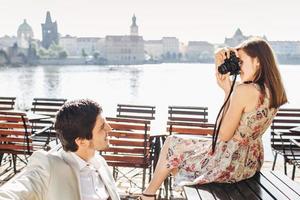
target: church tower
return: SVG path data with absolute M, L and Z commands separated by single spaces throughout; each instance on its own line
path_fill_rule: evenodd
M 23 22 L 18 28 L 17 33 L 17 41 L 18 47 L 25 48 L 29 48 L 30 43 L 33 38 L 33 31 L 31 27 L 27 22 L 25 18 Z
M 130 27 L 130 35 L 133 36 L 138 36 L 138 27 L 136 23 L 136 19 L 135 15 L 133 15 L 132 20 L 132 25 Z
M 51 12 L 47 11 L 45 23 L 40 25 L 42 25 L 42 46 L 47 49 L 48 49 L 50 45 L 54 42 L 57 44 L 58 44 L 58 37 L 57 24 L 56 20 L 55 22 L 52 22 L 51 18 L 50 13 Z

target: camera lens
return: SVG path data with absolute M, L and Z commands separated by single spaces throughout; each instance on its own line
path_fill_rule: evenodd
M 219 66 L 218 68 L 218 72 L 222 74 L 227 74 L 229 71 L 231 76 L 236 74 L 236 75 L 240 73 L 239 59 L 232 50 L 230 53 L 230 57 L 229 58 L 224 60 L 224 63 Z

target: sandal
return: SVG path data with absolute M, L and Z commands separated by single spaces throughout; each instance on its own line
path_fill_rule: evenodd
M 148 194 L 142 193 L 141 196 L 138 197 L 137 200 L 142 200 L 142 196 L 147 197 L 153 197 L 154 199 L 152 200 L 156 200 L 156 194 Z

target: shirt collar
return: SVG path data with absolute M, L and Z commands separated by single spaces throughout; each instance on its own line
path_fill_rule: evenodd
M 85 167 L 91 164 L 88 162 L 87 162 L 78 156 L 76 153 L 72 152 L 71 153 L 72 157 L 75 159 L 79 167 L 80 172 L 84 167 Z

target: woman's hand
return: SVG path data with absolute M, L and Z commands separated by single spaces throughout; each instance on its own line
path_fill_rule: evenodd
M 234 51 L 236 55 L 238 55 L 236 49 L 230 48 L 220 48 L 222 49 L 218 49 L 215 54 L 215 60 L 216 78 L 217 82 L 220 87 L 224 90 L 225 94 L 228 94 L 230 90 L 232 83 L 231 78 L 230 80 L 230 75 L 229 71 L 227 74 L 222 74 L 218 72 L 218 67 L 222 64 L 223 64 L 225 59 L 230 57 L 230 51 Z
M 231 91 L 230 90 L 232 84 L 232 81 L 231 81 L 229 73 L 223 75 L 218 72 L 216 72 L 216 76 L 217 82 L 220 88 L 222 88 L 226 95 L 227 94 Z

